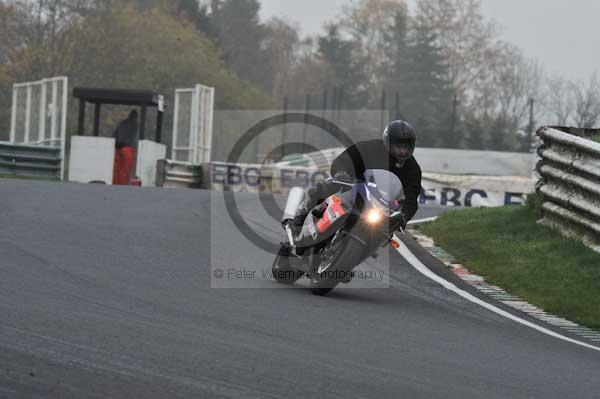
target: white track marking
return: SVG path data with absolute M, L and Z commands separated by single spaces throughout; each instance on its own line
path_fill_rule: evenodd
M 393 238 L 400 244 L 397 250 L 400 255 L 410 263 L 412 267 L 425 276 L 467 300 L 471 302 L 479 305 L 499 315 L 531 328 L 558 339 L 591 349 L 600 352 L 600 348 L 562 335 L 521 318 L 490 304 L 459 288 L 457 286 L 434 273 L 423 264 L 408 248 L 405 244 L 396 237 Z
M 425 218 L 416 220 L 409 221 L 408 224 L 409 225 L 423 224 L 424 223 L 432 222 L 438 219 L 437 215 L 436 217 Z

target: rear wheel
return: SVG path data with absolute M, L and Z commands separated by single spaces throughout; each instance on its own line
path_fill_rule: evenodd
M 291 256 L 290 252 L 288 248 L 282 246 L 279 251 L 273 263 L 272 270 L 272 275 L 275 280 L 281 284 L 290 285 L 294 284 L 300 277 L 300 273 L 290 267 L 289 256 Z

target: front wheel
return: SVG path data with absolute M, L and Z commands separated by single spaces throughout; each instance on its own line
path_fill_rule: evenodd
M 338 285 L 340 281 L 336 279 L 330 278 L 325 275 L 321 274 L 317 274 L 315 273 L 311 279 L 310 284 L 310 288 L 311 292 L 315 295 L 322 296 L 326 295 Z
M 300 277 L 299 273 L 290 267 L 289 257 L 290 255 L 289 249 L 282 246 L 279 251 L 273 263 L 272 270 L 272 275 L 275 280 L 281 284 L 290 285 L 294 284 Z
M 341 248 L 335 251 L 334 259 L 330 260 L 319 259 L 316 263 L 317 265 L 311 278 L 310 288 L 312 293 L 316 295 L 322 296 L 326 295 L 345 279 L 359 263 L 365 250 L 363 244 L 358 242 L 351 237 L 347 237 L 342 244 Z M 323 265 L 323 262 L 331 262 L 329 267 L 327 264 Z
M 326 249 L 324 253 L 315 253 L 316 249 L 314 248 L 310 249 L 312 252 L 310 256 L 310 263 L 313 270 L 310 280 L 310 284 L 309 288 L 314 295 L 325 296 L 339 284 L 340 280 L 335 278 L 336 274 L 334 269 L 337 265 L 336 258 L 343 249 L 341 251 L 335 247 L 342 245 L 344 246 L 343 241 L 339 241 L 333 246 Z

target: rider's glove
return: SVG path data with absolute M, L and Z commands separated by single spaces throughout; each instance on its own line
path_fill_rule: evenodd
M 312 198 L 319 199 L 323 197 L 323 193 L 325 192 L 325 186 L 323 183 L 319 182 L 313 187 L 308 190 L 308 193 L 311 199 Z
M 334 177 L 334 180 L 339 181 L 346 183 L 353 183 L 354 181 L 350 176 L 349 174 L 344 171 L 340 171 L 336 173 Z
M 407 221 L 403 213 L 399 213 L 399 214 L 393 217 L 391 225 L 394 227 L 394 230 L 405 230 L 407 225 Z

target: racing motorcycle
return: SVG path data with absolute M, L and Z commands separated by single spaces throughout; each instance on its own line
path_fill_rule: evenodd
M 376 258 L 378 249 L 390 243 L 395 246 L 395 241 L 391 240 L 394 231 L 400 228 L 402 215 L 401 209 L 405 198 L 402 183 L 396 175 L 386 170 L 367 170 L 361 181 L 353 184 L 339 180 L 329 179 L 326 183 L 339 185 L 339 191 L 329 197 L 309 211 L 301 227 L 293 225 L 300 209 L 306 206 L 306 193 L 301 187 L 293 187 L 289 192 L 282 221 L 286 237 L 273 263 L 272 274 L 275 280 L 283 284 L 293 284 L 302 277 L 308 277 L 310 281 L 310 290 L 317 295 L 326 295 L 340 283 L 350 283 L 355 268 L 371 256 Z

